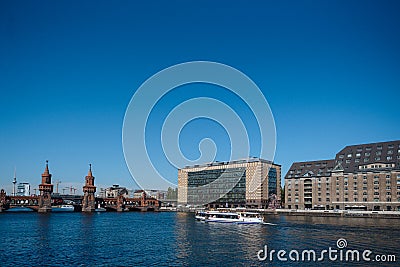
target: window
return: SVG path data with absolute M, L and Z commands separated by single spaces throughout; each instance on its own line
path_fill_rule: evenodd
M 378 195 L 379 197 L 379 192 L 374 192 L 374 195 Z
M 381 151 L 377 151 L 376 154 L 377 156 L 381 155 L 382 152 Z
M 361 157 L 361 153 L 356 153 L 356 157 Z
M 329 202 L 330 200 L 330 198 L 326 198 L 326 201 Z
M 391 149 L 395 146 L 392 145 L 388 145 L 388 149 Z
M 387 185 L 386 190 L 391 190 L 391 188 L 392 187 L 388 186 Z M 390 193 L 390 192 L 389 191 L 389 193 Z
M 387 154 L 389 155 L 393 154 L 393 150 L 388 150 Z
M 344 155 L 342 153 L 340 156 L 339 154 L 339 159 L 343 159 L 344 157 Z
M 356 198 L 353 199 L 355 200 L 353 201 L 358 202 L 358 199 Z
M 381 157 L 375 157 L 375 161 L 377 161 L 381 160 Z
M 367 195 L 367 192 L 363 192 L 363 195 Z
M 364 158 L 364 162 L 368 162 L 369 160 L 369 158 Z
M 387 156 L 387 160 L 392 160 L 392 156 Z
M 350 154 L 347 155 L 348 158 L 351 158 L 352 156 L 351 152 Z
M 390 186 L 391 182 L 390 180 L 386 180 L 386 184 L 389 184 Z
M 363 202 L 367 202 L 367 198 L 363 198 Z
M 346 161 L 347 165 L 348 164 L 352 161 L 348 159 Z
M 372 148 L 370 147 L 366 147 L 366 151 L 371 151 Z
M 364 156 L 365 155 L 366 156 L 370 156 L 370 152 L 365 152 Z
M 382 150 L 382 145 L 380 145 L 378 146 L 377 147 L 378 150 Z

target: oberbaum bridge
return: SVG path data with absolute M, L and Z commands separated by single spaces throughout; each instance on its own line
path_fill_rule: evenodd
M 144 189 L 140 198 L 126 198 L 122 193 L 114 198 L 103 198 L 95 197 L 96 187 L 93 182 L 95 178 L 92 173 L 91 164 L 90 165 L 88 174 L 85 178 L 85 184 L 83 187 L 83 191 L 84 195 L 79 197 L 77 202 L 82 204 L 74 204 L 74 211 L 93 212 L 99 207 L 109 211 L 158 211 L 161 204 L 159 200 L 147 196 Z M 0 212 L 17 207 L 25 207 L 41 213 L 47 213 L 52 211 L 52 205 L 62 204 L 67 199 L 61 199 L 52 195 L 53 191 L 53 185 L 51 181 L 52 174 L 49 173 L 48 161 L 46 161 L 45 171 L 42 175 L 42 181 L 39 187 L 40 194 L 31 196 L 8 196 L 3 188 L 0 192 Z M 75 202 L 78 199 L 74 198 Z

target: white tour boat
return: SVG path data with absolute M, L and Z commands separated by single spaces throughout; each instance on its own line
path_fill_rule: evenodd
M 70 204 L 64 204 L 60 205 L 54 206 L 52 208 L 52 212 L 73 212 L 74 210 L 74 206 Z
M 227 223 L 246 224 L 263 224 L 263 217 L 259 213 L 251 212 L 230 212 L 210 211 L 197 211 L 195 215 L 196 220 L 207 222 Z

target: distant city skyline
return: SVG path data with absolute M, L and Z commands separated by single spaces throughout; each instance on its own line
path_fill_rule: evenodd
M 262 91 L 270 106 L 275 120 L 277 136 L 275 163 L 282 165 L 282 178 L 293 162 L 330 159 L 333 151 L 338 151 L 348 145 L 398 140 L 400 132 L 399 118 L 400 80 L 400 18 L 398 14 L 400 3 L 396 1 L 354 1 L 316 2 L 306 1 L 286 3 L 262 2 L 249 4 L 244 2 L 204 1 L 200 4 L 181 2 L 124 3 L 124 7 L 110 2 L 87 1 L 78 4 L 60 1 L 24 2 L 1 1 L 0 6 L 0 89 L 0 187 L 11 193 L 15 167 L 18 182 L 30 182 L 32 192 L 40 182 L 46 160 L 48 160 L 53 183 L 58 180 L 82 190 L 89 163 L 93 164 L 93 172 L 97 188 L 118 184 L 133 189 L 137 188 L 125 164 L 122 148 L 122 125 L 126 108 L 137 88 L 147 79 L 162 69 L 179 63 L 196 60 L 216 61 L 236 68 L 250 77 Z M 148 127 L 149 138 L 155 142 L 148 148 L 155 161 L 164 162 L 160 148 L 156 146 L 160 137 L 160 123 L 164 117 L 178 102 L 194 97 L 209 96 L 228 103 L 247 121 L 250 131 L 255 131 L 248 111 L 238 99 L 212 86 L 195 84 L 178 88 L 159 102 L 150 118 L 152 123 Z M 226 161 L 230 150 L 226 132 L 218 124 L 205 120 L 196 120 L 184 127 L 179 138 L 182 151 L 190 160 L 199 157 L 198 142 L 205 138 L 213 139 L 218 149 L 216 160 Z M 177 173 L 165 164 L 160 164 L 159 169 L 177 183 Z M 263 141 L 254 140 L 256 148 Z

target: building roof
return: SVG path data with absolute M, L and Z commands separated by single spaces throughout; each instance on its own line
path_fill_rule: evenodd
M 311 177 L 330 176 L 332 171 L 334 167 L 335 160 L 334 159 L 331 159 L 327 160 L 310 161 L 302 162 L 296 162 L 292 164 L 290 168 L 285 177 L 285 179 L 294 179 L 304 177 Z
M 361 166 L 379 163 L 386 167 L 386 164 L 394 164 L 394 167 L 390 168 L 400 169 L 400 140 L 396 140 L 398 141 L 393 141 L 374 143 L 354 145 L 347 146 L 337 153 L 335 159 L 335 166 L 341 165 L 342 170 L 345 172 L 356 172 L 360 170 L 358 166 Z
M 309 177 L 330 176 L 332 171 L 339 170 L 348 173 L 361 171 L 366 169 L 361 169 L 360 166 L 368 166 L 372 165 L 379 166 L 380 169 L 388 168 L 393 169 L 400 169 L 400 140 L 393 141 L 374 143 L 354 145 L 347 146 L 337 153 L 335 159 L 329 160 L 324 160 L 300 162 L 293 163 L 285 177 L 285 179 L 292 179 L 304 177 Z
M 282 166 L 271 161 L 255 157 L 253 157 L 251 158 L 243 159 L 231 161 L 222 162 L 218 161 L 202 164 L 200 165 L 186 166 L 182 169 L 188 169 L 202 167 L 218 166 L 223 165 L 237 164 L 255 162 L 260 162 L 272 164 L 279 166 Z

